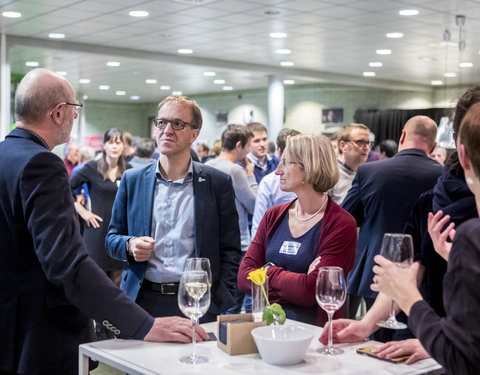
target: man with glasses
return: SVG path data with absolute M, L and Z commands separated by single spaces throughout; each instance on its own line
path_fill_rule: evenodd
M 390 159 L 363 164 L 358 169 L 350 189 L 342 205 L 355 218 L 360 229 L 356 252 L 355 265 L 348 278 L 347 283 L 349 298 L 349 302 L 346 306 L 349 318 L 354 318 L 362 297 L 369 309 L 373 303 L 377 294 L 369 289 L 374 275 L 372 269 L 374 264 L 373 257 L 379 253 L 384 233 L 401 233 L 410 212 L 419 196 L 428 190 L 432 189 L 442 172 L 441 166 L 427 156 L 436 146 L 435 140 L 437 129 L 436 123 L 431 119 L 425 116 L 415 116 L 407 121 L 402 131 L 399 143 L 399 152 Z M 369 148 L 364 146 L 366 153 Z M 383 340 L 378 335 L 377 340 Z
M 339 180 L 335 186 L 328 191 L 334 202 L 341 205 L 351 186 L 358 167 L 366 162 L 370 149 L 369 130 L 364 124 L 354 124 L 343 127 L 338 133 L 338 146 L 341 151 L 337 160 L 340 173 Z
M 67 173 L 62 160 L 50 150 L 69 140 L 73 122 L 81 105 L 76 103 L 73 88 L 65 78 L 45 69 L 36 69 L 26 74 L 18 86 L 15 97 L 15 127 L 0 144 L 0 286 L 0 374 L 73 374 L 78 372 L 78 345 L 94 339 L 92 321 L 89 317 L 98 321 L 120 338 L 133 338 L 154 341 L 173 341 L 190 342 L 191 322 L 177 317 L 155 319 L 131 301 L 109 280 L 105 274 L 88 255 L 80 232 Z M 200 328 L 200 338 L 207 338 L 205 331 Z
M 158 162 L 143 168 L 126 171 L 122 178 L 113 208 L 109 232 L 106 239 L 107 252 L 114 258 L 126 261 L 127 268 L 122 278 L 121 289 L 134 301 L 155 316 L 181 315 L 177 300 L 178 285 L 187 257 L 204 257 L 210 259 L 212 275 L 212 298 L 209 310 L 203 321 L 214 320 L 218 314 L 225 313 L 234 303 L 233 294 L 235 290 L 237 273 L 241 255 L 239 226 L 231 177 L 216 169 L 191 160 L 190 149 L 199 134 L 202 124 L 202 114 L 196 102 L 184 96 L 170 95 L 160 103 L 155 121 L 155 135 L 160 156 Z

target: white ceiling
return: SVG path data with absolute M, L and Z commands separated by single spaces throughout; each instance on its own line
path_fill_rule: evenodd
M 27 73 L 26 61 L 38 61 L 41 66 L 68 73 L 67 77 L 81 94 L 87 94 L 90 99 L 114 101 L 130 101 L 130 95 L 139 95 L 142 102 L 155 101 L 173 90 L 182 90 L 185 94 L 220 93 L 224 85 L 213 85 L 213 79 L 223 79 L 236 90 L 267 87 L 269 74 L 278 74 L 297 83 L 324 82 L 422 90 L 431 90 L 431 80 L 442 80 L 448 85 L 471 84 L 480 82 L 480 0 L 401 0 L 151 0 L 0 0 L 0 11 L 19 11 L 23 17 L 14 19 L 0 16 L 0 28 L 7 37 L 12 72 Z M 454 18 L 457 14 L 466 15 L 465 30 L 466 49 L 461 53 L 458 48 L 459 30 Z M 132 18 L 128 13 L 132 10 L 144 10 L 150 12 L 147 18 Z M 401 9 L 419 10 L 419 15 L 409 17 L 398 15 Z M 60 41 L 47 38 L 50 32 L 63 33 L 67 36 Z M 268 35 L 272 32 L 286 32 L 288 37 L 274 40 Z M 400 32 L 405 35 L 400 39 L 387 39 L 386 32 Z M 447 27 L 451 33 L 451 43 L 443 44 L 443 32 Z M 376 54 L 376 49 L 392 49 L 392 55 L 382 56 Z M 275 51 L 279 48 L 291 48 L 291 55 L 278 55 Z M 178 55 L 178 48 L 194 49 L 191 55 Z M 280 61 L 294 61 L 295 67 L 280 67 Z M 120 61 L 120 67 L 106 67 L 106 61 Z M 459 68 L 459 62 L 473 62 L 473 68 Z M 374 61 L 383 62 L 383 67 L 371 68 L 368 64 Z M 216 71 L 216 77 L 203 77 L 204 71 Z M 375 71 L 376 77 L 362 77 L 364 71 Z M 90 78 L 90 84 L 78 84 L 79 78 Z M 458 76 L 445 79 L 444 72 L 454 72 Z M 102 84 L 110 85 L 110 90 L 102 91 L 97 88 Z M 170 85 L 172 90 L 160 91 L 160 85 Z M 158 84 L 146 84 L 144 79 L 156 79 Z M 127 91 L 125 96 L 114 95 L 117 90 Z

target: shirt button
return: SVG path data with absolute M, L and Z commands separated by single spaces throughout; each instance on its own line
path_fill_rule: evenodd
M 172 245 L 172 241 L 171 240 L 167 240 L 166 242 L 166 246 L 169 247 L 173 246 Z

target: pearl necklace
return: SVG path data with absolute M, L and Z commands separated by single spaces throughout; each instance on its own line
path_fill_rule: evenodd
M 304 222 L 309 220 L 311 219 L 321 212 L 325 206 L 328 200 L 328 199 L 325 195 L 325 199 L 324 202 L 320 208 L 313 214 L 309 216 L 306 218 L 301 218 L 300 219 L 298 210 L 299 204 L 299 203 L 297 200 L 295 215 L 296 213 L 296 218 L 300 221 Z

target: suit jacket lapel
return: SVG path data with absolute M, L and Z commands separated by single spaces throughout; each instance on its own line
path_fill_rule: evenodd
M 195 254 L 198 258 L 202 256 L 201 252 L 203 240 L 203 236 L 209 228 L 205 225 L 207 221 L 205 216 L 209 214 L 206 209 L 206 201 L 209 195 L 208 193 L 210 185 L 210 179 L 206 174 L 202 173 L 202 169 L 200 164 L 196 162 L 193 162 L 193 180 L 194 202 L 194 210 L 195 226 L 194 230 L 195 236 Z
M 149 236 L 151 235 L 151 226 L 153 211 L 153 204 L 155 185 L 155 180 L 156 178 L 155 173 L 156 167 L 156 163 L 152 163 L 152 165 L 144 171 L 143 186 L 143 202 L 139 202 L 139 206 L 143 208 L 142 215 L 143 221 L 144 235 Z

